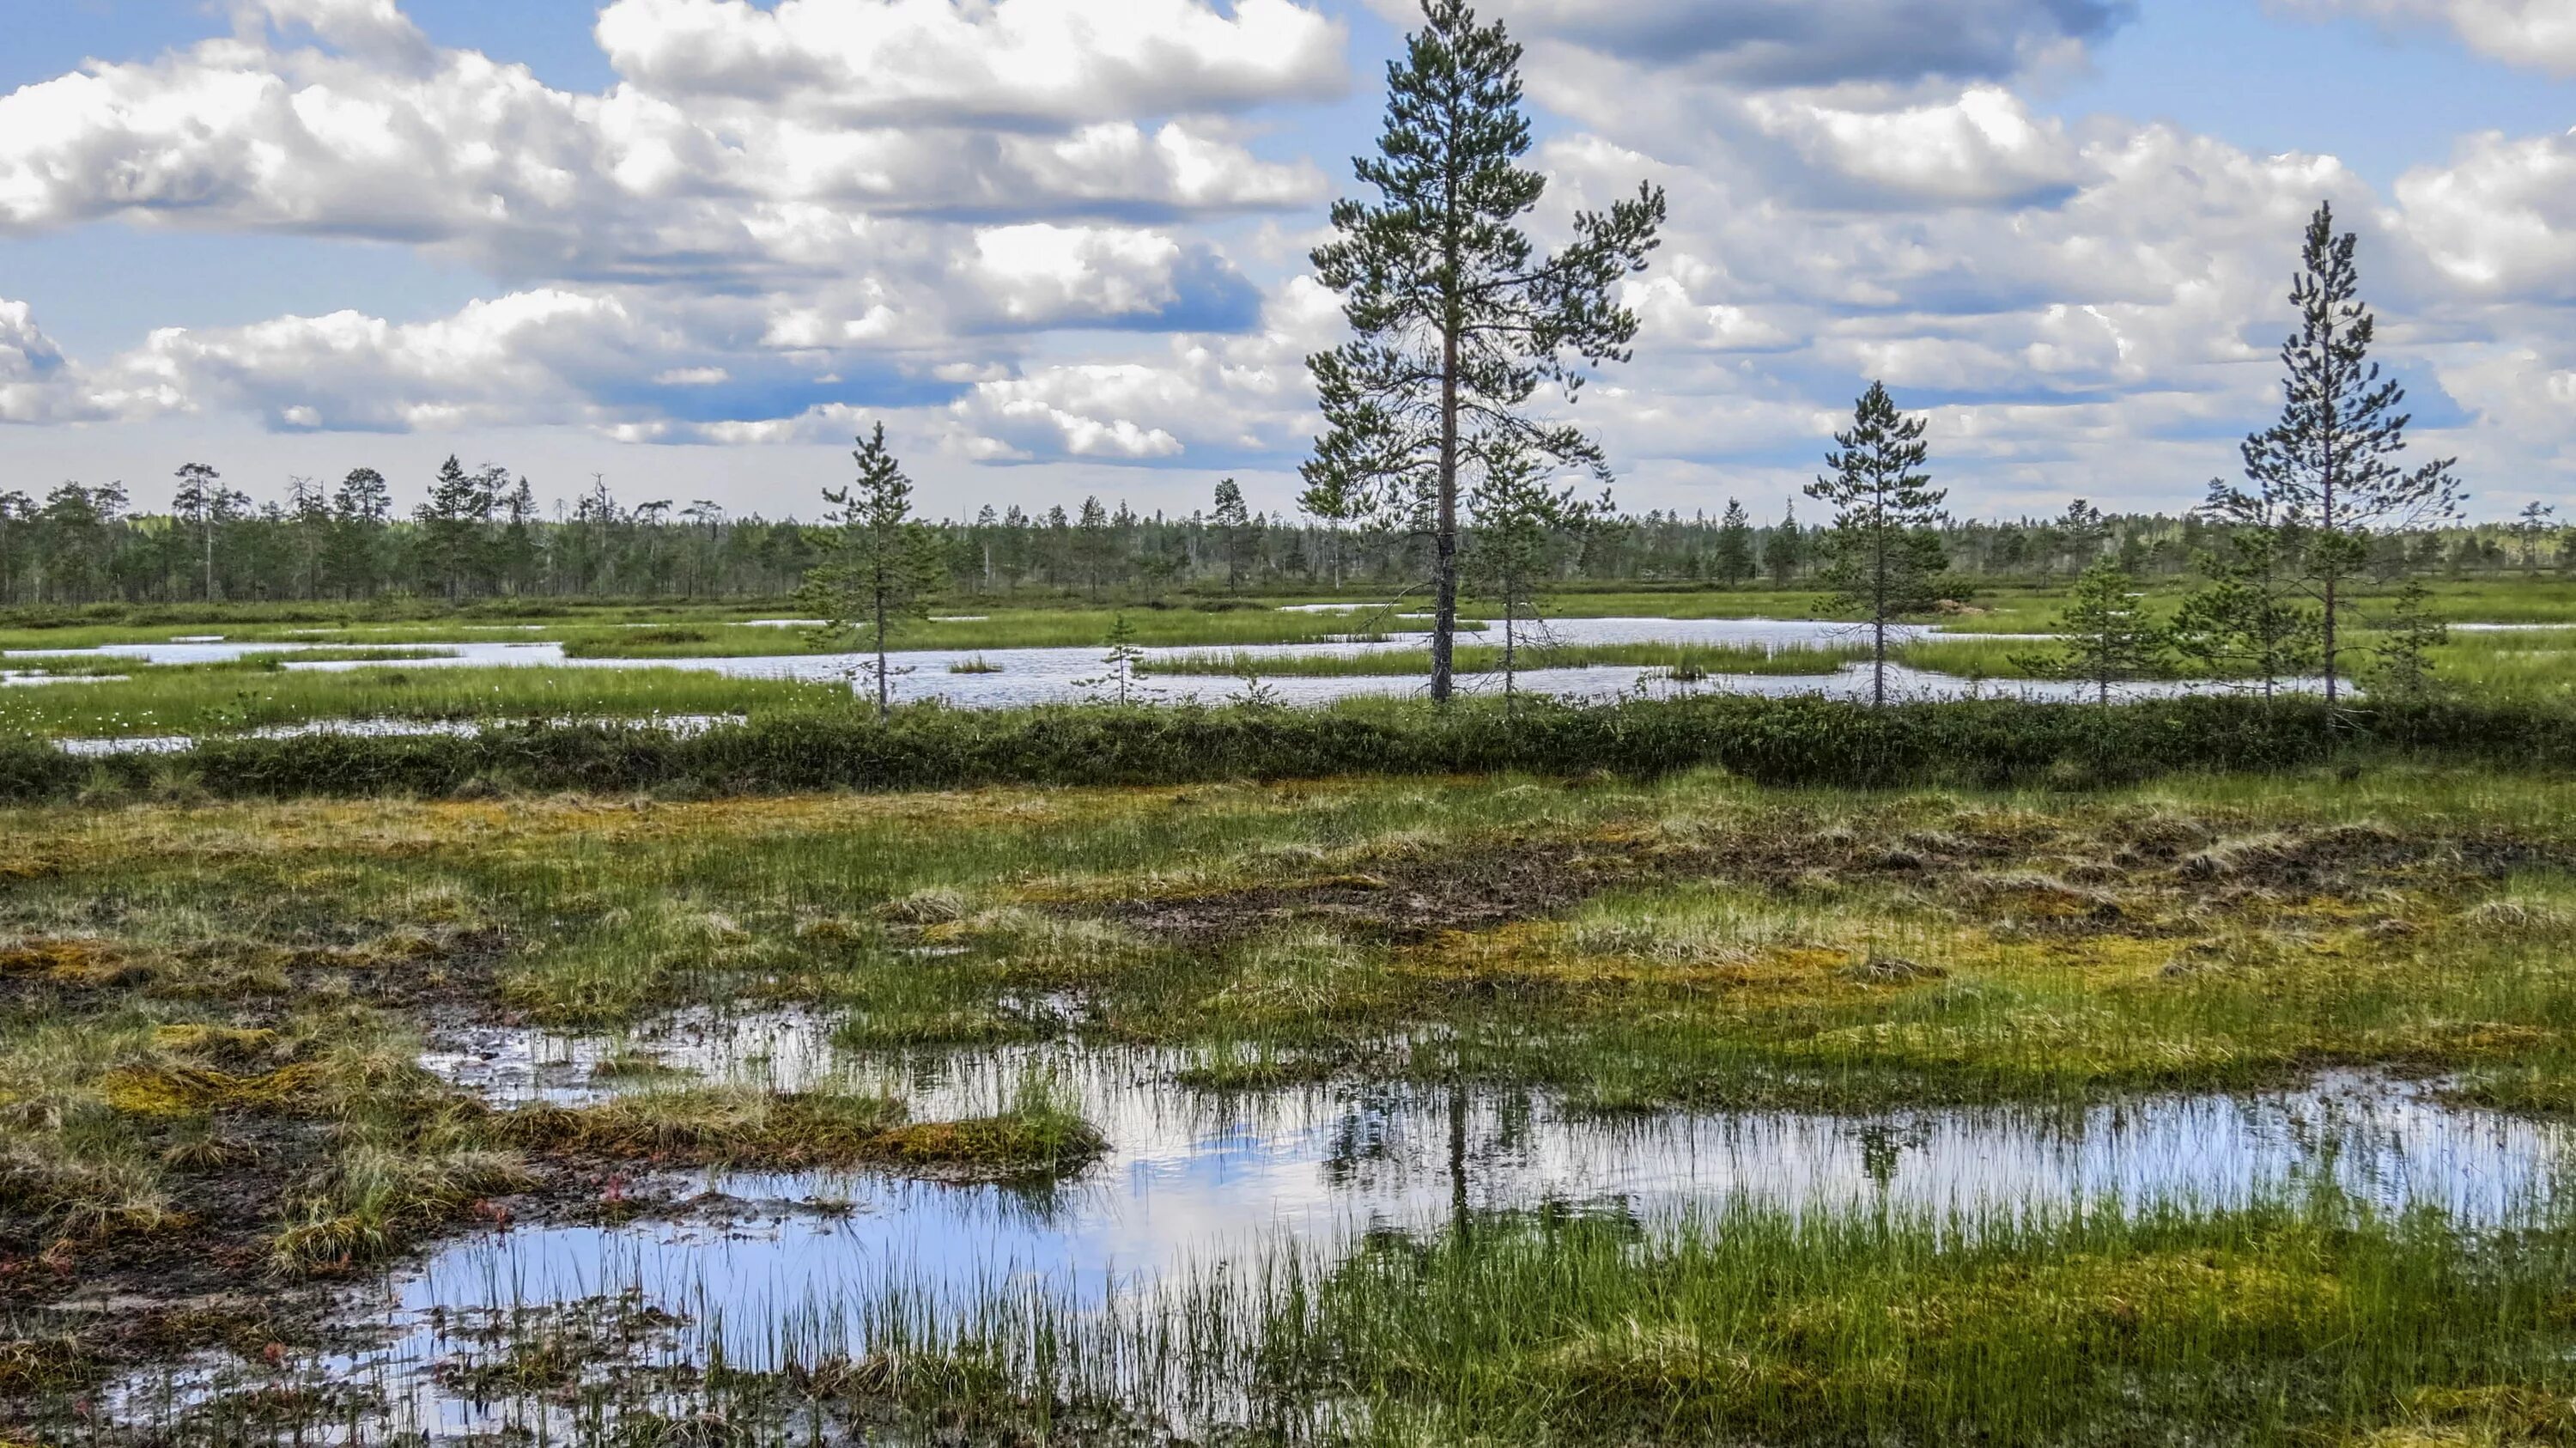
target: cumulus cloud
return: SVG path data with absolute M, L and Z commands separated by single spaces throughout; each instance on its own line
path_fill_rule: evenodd
M 0 423 L 30 424 L 97 420 L 148 407 L 157 399 L 146 396 L 105 394 L 72 364 L 38 325 L 31 304 L 0 297 Z
M 661 95 L 726 97 L 772 107 L 783 105 L 848 124 L 978 123 L 1020 120 L 1073 121 L 1238 108 L 1276 100 L 1330 98 L 1345 86 L 1343 26 L 1289 0 L 1239 0 L 1227 14 L 1204 0 L 1001 0 L 962 6 L 947 0 L 786 0 L 768 10 L 740 0 L 617 0 L 600 13 L 596 33 L 613 66 L 634 82 Z
M 389 65 L 417 66 L 430 60 L 434 52 L 427 38 L 393 0 L 236 0 L 234 12 L 237 31 L 255 39 L 262 27 L 292 38 L 302 31 L 331 46 Z
M 1323 191 L 1312 166 L 1262 163 L 1235 144 L 1170 121 L 1150 131 L 1132 122 L 1105 122 L 1058 134 L 836 129 L 785 116 L 747 118 L 716 129 L 667 99 L 625 88 L 597 97 L 552 90 L 523 68 L 453 51 L 424 76 L 391 75 L 362 60 L 309 53 L 284 55 L 226 40 L 151 64 L 102 67 L 0 96 L 0 227 L 29 230 L 122 215 L 178 224 L 395 240 L 438 246 L 506 277 L 571 279 L 668 273 L 692 279 L 779 263 L 761 244 L 805 207 L 862 215 L 1178 215 L 1311 204 Z M 847 250 L 813 261 L 845 268 Z
M 0 97 L 0 234 L 105 221 L 399 241 L 473 264 L 512 288 L 453 317 L 401 326 L 355 311 L 228 329 L 165 332 L 103 369 L 158 396 L 255 411 L 276 428 L 414 429 L 502 421 L 572 421 L 631 437 L 716 435 L 754 441 L 816 408 L 915 393 L 913 379 L 965 356 L 1007 373 L 1024 335 L 1065 327 L 1201 331 L 1252 326 L 1261 298 L 1219 247 L 1169 225 L 1233 212 L 1319 207 L 1328 187 L 1315 165 L 1256 158 L 1219 119 L 1161 113 L 1331 92 L 1341 84 L 1341 27 L 1285 0 L 1251 0 L 1222 12 L 1201 0 L 1007 0 L 984 6 L 848 0 L 777 7 L 625 0 L 601 15 L 602 43 L 633 78 L 599 95 L 550 88 L 524 67 L 431 46 L 392 0 L 240 0 L 235 34 L 140 63 L 99 65 Z M 801 100 L 785 81 L 745 97 L 729 69 L 786 47 L 779 64 L 813 83 Z M 1105 435 L 1085 447 L 1149 456 L 1154 439 Z
M 1075 459 L 1157 462 L 1181 459 L 1275 458 L 1301 446 L 1317 427 L 1303 359 L 1342 335 L 1338 299 L 1307 277 L 1285 284 L 1263 304 L 1258 326 L 1240 332 L 1175 335 L 1158 346 L 1097 348 L 1093 355 L 979 380 L 948 408 L 950 447 L 965 456 L 987 462 L 1038 462 Z
M 2562 0 L 2280 0 L 2294 10 L 2318 16 L 2359 15 L 2385 22 L 2445 24 L 2466 44 L 2479 53 L 2510 64 L 2540 69 L 2561 75 L 2576 75 L 2576 9 Z
M 2514 139 L 2490 132 L 2464 140 L 2448 165 L 2415 169 L 2400 178 L 2395 188 L 2405 228 L 2445 277 L 2482 296 L 2576 303 L 2576 130 L 2559 136 Z
M 1821 105 L 1797 96 L 1756 96 L 1747 101 L 1748 110 L 1764 133 L 1787 142 L 1809 165 L 1826 168 L 1887 198 L 1987 204 L 2031 200 L 2070 191 L 2076 179 L 2076 152 L 2057 123 L 2034 121 L 2018 98 L 2000 87 L 1976 86 L 1940 103 L 1871 111 Z
M 242 328 L 161 330 L 114 365 L 123 374 L 156 378 L 200 405 L 255 411 L 280 428 L 389 431 L 505 424 L 587 410 L 584 382 L 627 370 L 638 360 L 661 361 L 682 350 L 681 338 L 638 317 L 615 298 L 547 288 L 472 303 L 450 317 L 401 325 L 350 310 L 319 317 L 287 317 Z

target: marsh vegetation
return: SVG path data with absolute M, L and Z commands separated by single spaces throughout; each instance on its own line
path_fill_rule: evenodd
M 656 800 L 612 795 L 13 809 L 0 875 L 8 1397 L 21 1429 L 116 1441 L 266 1441 L 354 1422 L 371 1438 L 456 1391 L 570 1440 L 627 1441 L 717 1411 L 743 1443 L 836 1434 L 1549 1441 L 1943 1439 L 1970 1422 L 1998 1442 L 2160 1436 L 2223 1420 L 2239 1441 L 2543 1441 L 2565 1429 L 2568 1247 L 2553 1123 L 2576 1113 L 2576 882 L 2568 784 L 2532 774 L 2376 766 L 2357 777 L 2190 777 L 2083 794 L 1763 788 L 1707 771 L 1634 781 L 1509 777 Z M 887 1273 L 750 1324 L 724 1295 L 475 1297 L 479 1326 L 404 1369 L 353 1375 L 349 1289 L 440 1240 L 493 1245 L 671 1228 L 767 1201 L 826 1232 L 855 1190 L 895 1236 L 939 1201 L 824 1183 L 907 1178 L 1040 1222 L 1078 1207 L 1091 1162 L 1157 1122 L 1314 1099 L 1338 1160 L 1316 1191 L 1365 1193 L 1384 1133 L 1413 1134 L 1430 1186 L 1365 1219 L 1177 1261 L 1107 1302 L 1058 1281 Z M 2102 1202 L 2081 1185 L 1949 1200 L 1935 1111 L 1977 1112 L 2094 1152 L 2157 1102 L 2261 1100 L 2330 1073 L 2439 1105 L 2409 1136 L 2493 1132 L 2445 1111 L 2534 1124 L 2511 1189 L 2463 1199 L 2432 1164 L 2375 1186 L 2322 1153 L 2286 1176 L 2149 1178 Z M 1863 1174 L 1814 1200 L 1743 1194 L 1678 1152 L 1653 1194 L 1507 1170 L 1515 1132 L 1620 1133 L 1724 1116 L 1732 1140 L 1846 1142 Z M 526 1032 L 586 1042 L 566 1091 L 500 1092 L 474 1071 Z M 691 1049 L 723 1020 L 782 1010 L 801 1022 L 792 1072 L 773 1038 Z M 1081 1061 L 1116 1059 L 1128 1107 L 1080 1085 Z M 223 1369 L 196 1389 L 151 1385 L 183 1358 Z M 992 1083 L 966 1094 L 936 1084 L 962 1068 Z M 1180 1132 L 1184 1161 L 1226 1137 Z

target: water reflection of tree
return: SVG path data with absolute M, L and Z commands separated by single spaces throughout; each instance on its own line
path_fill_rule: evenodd
M 1332 1128 L 1323 1165 L 1324 1180 L 1336 1190 L 1365 1191 L 1378 1184 L 1393 1192 L 1436 1171 L 1446 1183 L 1451 1227 L 1464 1235 L 1478 1212 L 1540 1204 L 1536 1200 L 1516 1201 L 1508 1173 L 1534 1162 L 1542 1107 L 1537 1093 L 1525 1088 L 1479 1088 L 1455 1077 L 1438 1086 L 1399 1086 L 1365 1089 L 1355 1094 Z

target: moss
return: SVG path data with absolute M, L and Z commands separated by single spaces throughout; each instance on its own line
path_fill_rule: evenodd
M 329 1108 L 320 1091 L 326 1079 L 321 1068 L 311 1063 L 299 1063 L 263 1073 L 239 1076 L 204 1067 L 133 1067 L 109 1073 L 99 1083 L 100 1096 L 115 1110 L 130 1115 L 150 1117 L 191 1117 L 218 1110 L 288 1111 L 315 1112 Z
M 102 988 L 136 984 L 151 978 L 151 965 L 133 958 L 119 943 L 95 938 L 38 938 L 0 947 L 0 976 L 34 977 L 59 985 Z

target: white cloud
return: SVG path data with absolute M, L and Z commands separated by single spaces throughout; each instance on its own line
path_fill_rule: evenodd
M 2294 10 L 2321 16 L 2343 14 L 2366 16 L 2385 22 L 2444 24 L 2451 28 L 2470 49 L 2506 63 L 2545 70 L 2562 75 L 2576 75 L 2576 7 L 2563 0 L 2276 0 Z
M 0 423 L 27 424 L 99 420 L 114 416 L 122 411 L 147 409 L 155 399 L 146 396 L 104 394 L 77 368 L 73 366 L 37 324 L 31 305 L 0 297 Z
M 1831 107 L 1796 96 L 1754 96 L 1746 106 L 1762 132 L 1787 142 L 1808 164 L 1824 167 L 1892 197 L 1990 205 L 2069 189 L 2076 178 L 2076 152 L 2056 122 L 2034 121 L 2018 98 L 1998 86 L 1976 86 L 1940 103 L 1874 111 Z
M 236 30 L 255 40 L 262 25 L 290 37 L 301 30 L 332 46 L 388 65 L 415 66 L 426 63 L 434 53 L 428 39 L 393 0 L 234 0 Z
M 606 417 L 585 384 L 640 372 L 646 375 L 673 369 L 653 365 L 687 349 L 685 337 L 634 314 L 616 297 L 546 289 L 472 303 L 452 316 L 418 324 L 397 324 L 355 312 L 285 318 L 242 328 L 156 331 L 141 349 L 118 359 L 112 370 L 125 377 L 155 379 L 194 404 L 256 411 L 281 428 L 404 431 Z
M 1236 146 L 1172 121 L 1152 131 L 1110 121 L 1057 135 L 952 131 L 840 130 L 785 117 L 749 117 L 717 130 L 665 99 L 623 88 L 601 98 L 554 91 L 520 68 L 455 51 L 419 78 L 386 73 L 361 60 L 308 53 L 286 56 L 224 40 L 148 66 L 108 66 L 0 96 L 0 229 L 36 230 L 118 215 L 174 224 L 397 240 L 437 246 L 504 276 L 546 279 L 744 271 L 791 261 L 764 248 L 764 235 L 789 230 L 800 209 L 822 208 L 848 220 L 904 214 L 1062 215 L 1145 210 L 1176 214 L 1313 204 L 1323 187 L 1312 166 L 1265 164 Z M 846 269 L 848 246 L 811 262 Z
M 2418 168 L 2401 177 L 2395 187 L 2405 229 L 2445 277 L 2476 295 L 2576 303 L 2576 130 L 2560 136 L 2513 139 L 2492 132 L 2465 139 L 2447 166 Z
M 386 239 L 471 263 L 497 278 L 492 297 L 444 317 L 402 322 L 356 312 L 165 332 L 87 369 L 61 357 L 23 306 L 0 305 L 0 419 L 57 421 L 242 410 L 280 430 L 570 427 L 637 443 L 834 444 L 874 416 L 944 462 L 1032 463 L 1028 478 L 1102 478 L 1143 466 L 1286 472 L 1318 427 L 1303 358 L 1341 334 L 1337 301 L 1299 273 L 1331 188 L 1321 167 L 1259 139 L 1277 108 L 1342 86 L 1342 24 L 1290 0 L 618 0 L 600 14 L 600 41 L 625 81 L 599 95 L 553 89 L 522 68 L 430 46 L 391 0 L 242 0 L 236 34 L 143 64 L 102 66 L 0 98 L 0 234 L 100 221 Z M 2365 291 L 2383 312 L 2383 348 L 2444 425 L 2418 446 L 2464 453 L 2474 486 L 2576 461 L 2576 136 L 2473 136 L 2380 195 L 2328 154 L 2261 154 L 2169 126 L 2045 115 L 2022 82 L 2124 23 L 2129 7 L 2106 0 L 1634 0 L 1492 0 L 1527 41 L 1532 98 L 1555 113 L 1536 162 L 1552 179 L 1536 228 L 1550 236 L 1651 176 L 1671 190 L 1673 219 L 1651 269 L 1623 289 L 1644 323 L 1633 363 L 1606 370 L 1576 410 L 1634 481 L 1622 495 L 1637 506 L 1794 487 L 1870 376 L 1935 414 L 1935 464 L 1972 509 L 2084 494 L 2146 506 L 2185 502 L 2269 411 L 2298 229 L 2321 198 L 2364 233 Z M 2543 48 L 2555 9 L 2463 0 L 2441 14 L 2512 13 Z M 2432 12 L 2436 0 L 2349 0 L 2378 14 Z
M 978 123 L 1009 120 L 1073 122 L 1242 107 L 1274 100 L 1329 98 L 1345 85 L 1343 26 L 1288 0 L 1239 0 L 1228 14 L 1204 0 L 994 0 L 962 6 L 947 0 L 787 0 L 767 10 L 739 0 L 614 0 L 600 13 L 596 34 L 617 71 L 649 90 L 670 96 L 718 96 L 859 124 Z

